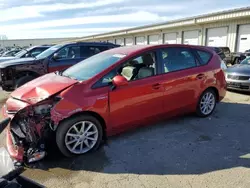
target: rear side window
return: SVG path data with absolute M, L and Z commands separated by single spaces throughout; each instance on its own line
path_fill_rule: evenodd
M 109 49 L 111 47 L 105 46 L 81 46 L 81 57 L 90 57 L 101 52 Z
M 167 73 L 192 68 L 197 66 L 195 57 L 193 55 L 189 49 L 185 48 L 165 48 L 160 51 L 163 65 L 163 73 Z
M 209 61 L 212 56 L 212 54 L 208 52 L 203 51 L 199 51 L 199 49 L 197 52 L 200 57 L 201 61 L 201 63 L 200 61 L 201 65 L 206 65 Z

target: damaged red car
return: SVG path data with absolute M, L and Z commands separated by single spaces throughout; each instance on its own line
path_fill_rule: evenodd
M 144 124 L 149 121 L 185 113 L 193 112 L 202 117 L 209 116 L 214 110 L 218 102 L 224 98 L 226 85 L 224 74 L 221 68 L 221 60 L 215 52 L 208 48 L 204 47 L 180 45 L 150 45 L 148 46 L 134 46 L 117 48 L 103 52 L 87 59 L 63 71 L 48 74 L 38 78 L 24 85 L 13 92 L 2 109 L 5 121 L 9 121 L 7 129 L 7 147 L 10 155 L 19 161 L 33 162 L 44 157 L 47 148 L 45 140 L 49 137 L 55 137 L 55 141 L 62 154 L 68 157 L 85 153 L 97 149 L 104 138 Z

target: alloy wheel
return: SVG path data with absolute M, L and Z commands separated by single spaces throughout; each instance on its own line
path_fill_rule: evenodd
M 67 132 L 65 136 L 65 144 L 67 148 L 71 153 L 76 154 L 83 154 L 87 152 L 93 148 L 97 142 L 98 138 L 99 135 L 98 130 L 95 124 L 89 121 L 80 121 L 71 126 Z
M 206 115 L 210 114 L 214 109 L 216 101 L 215 102 L 215 97 L 213 93 L 209 92 L 208 92 L 204 94 L 201 100 L 200 105 L 200 109 L 203 114 Z

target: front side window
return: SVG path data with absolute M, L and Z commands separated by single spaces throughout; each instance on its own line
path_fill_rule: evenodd
M 148 77 L 150 77 L 156 75 L 156 62 L 155 53 L 153 52 L 149 53 L 146 53 L 127 62 L 122 65 L 122 66 L 118 71 L 118 73 L 124 77 L 129 81 L 142 79 Z
M 173 72 L 190 68 L 195 67 L 197 66 L 195 57 L 194 56 L 189 49 L 183 48 L 165 48 L 160 51 L 163 65 L 163 73 Z
M 154 52 L 150 52 L 152 53 L 146 53 L 130 60 L 117 67 L 111 71 L 98 81 L 94 86 L 94 88 L 106 86 L 109 84 L 116 75 L 121 75 L 127 79 L 129 81 L 139 80 L 145 78 L 150 77 L 156 75 L 156 57 Z

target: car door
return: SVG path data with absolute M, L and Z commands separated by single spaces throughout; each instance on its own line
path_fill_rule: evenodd
M 161 86 L 162 82 L 162 76 L 158 74 L 158 62 L 155 55 L 155 52 L 145 53 L 147 54 L 140 55 L 123 64 L 119 70 L 118 73 L 125 77 L 129 81 L 128 85 L 119 87 L 109 91 L 110 118 L 110 123 L 114 129 L 127 129 L 128 127 L 138 125 L 150 119 L 159 116 L 163 111 L 163 87 Z M 128 72 L 133 72 L 134 75 L 132 75 Z M 147 71 L 152 72 L 147 75 Z M 147 60 L 147 65 L 144 64 Z M 146 61 L 146 55 L 148 58 Z M 150 54 L 152 58 L 149 57 Z M 150 66 L 150 61 L 152 63 Z M 144 72 L 142 71 L 147 70 Z
M 76 44 L 74 45 L 68 45 L 64 47 L 56 52 L 57 53 L 57 57 L 56 59 L 52 57 L 50 60 L 49 65 L 49 72 L 51 72 L 63 70 L 79 62 L 83 59 L 80 55 L 80 46 Z
M 199 87 L 200 79 L 203 79 L 204 75 L 199 73 L 198 65 L 198 61 L 195 56 L 191 49 L 186 48 L 174 47 L 170 47 L 168 48 L 164 48 L 160 50 L 160 54 L 162 68 L 164 93 L 164 102 L 163 100 L 164 108 L 165 113 L 169 112 L 180 111 L 185 108 L 193 108 L 197 101 L 197 92 L 199 91 Z

